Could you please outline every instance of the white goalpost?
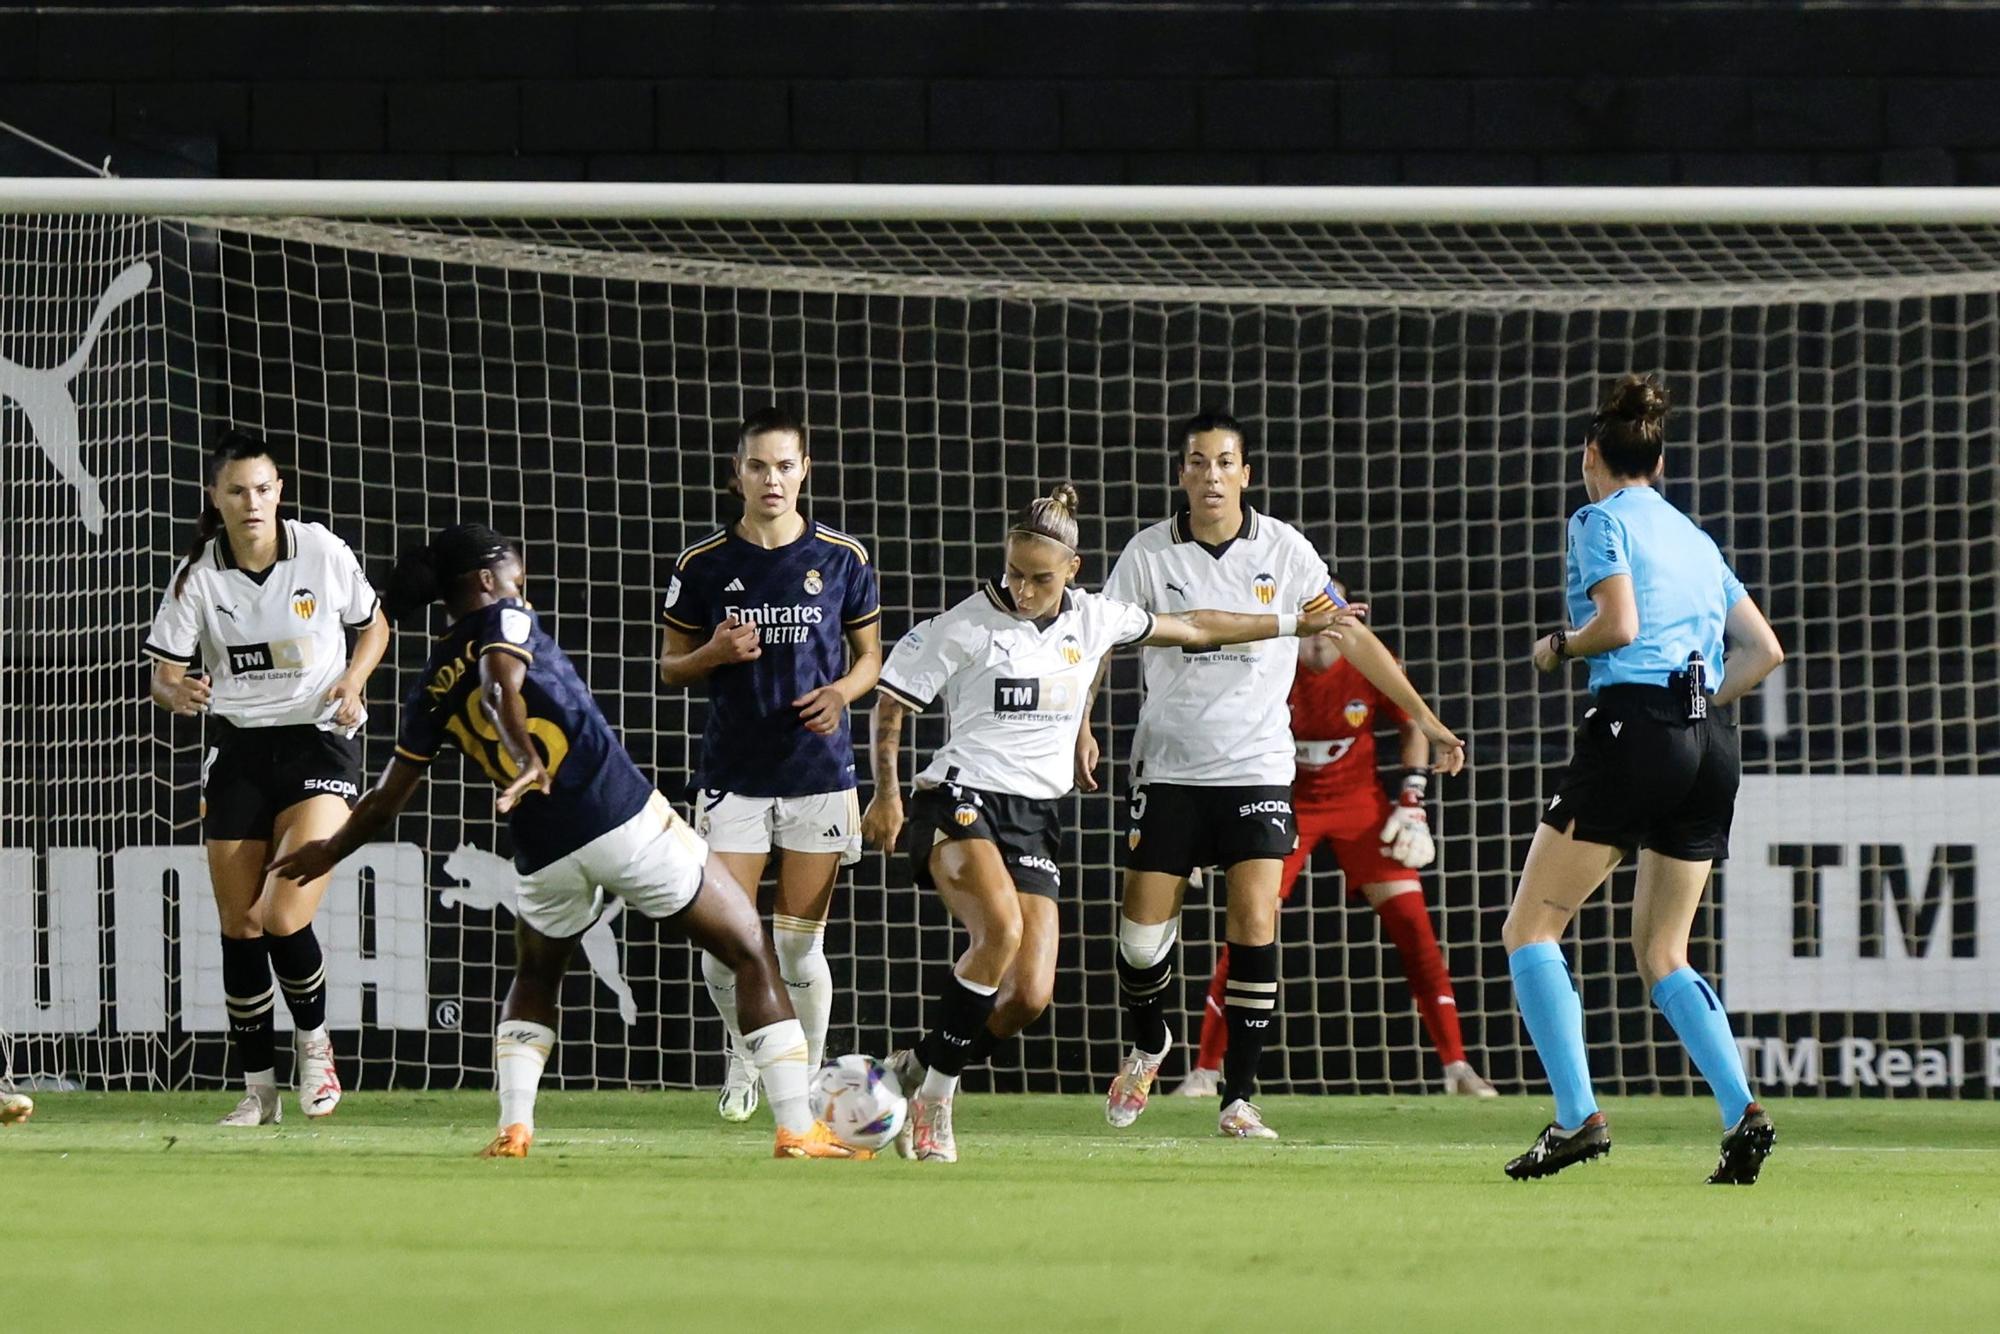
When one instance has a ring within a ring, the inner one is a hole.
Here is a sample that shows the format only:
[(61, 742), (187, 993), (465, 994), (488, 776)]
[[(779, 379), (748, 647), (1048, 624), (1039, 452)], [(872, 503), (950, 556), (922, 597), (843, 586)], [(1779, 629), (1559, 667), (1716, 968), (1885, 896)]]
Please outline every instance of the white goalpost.
[[(200, 729), (146, 703), (139, 639), (198, 510), (202, 450), (226, 421), (261, 427), (284, 454), (293, 512), (331, 524), (373, 566), (420, 529), (477, 517), (525, 540), (540, 608), (646, 769), (678, 800), (702, 707), (654, 679), (659, 597), (676, 551), (735, 512), (720, 469), (744, 413), (777, 401), (806, 420), (815, 461), (810, 510), (869, 543), (881, 575), (885, 643), (990, 572), (1010, 512), (1062, 478), (1084, 493), (1084, 580), (1097, 584), (1128, 537), (1173, 507), (1171, 422), (1219, 406), (1249, 425), (1254, 504), (1301, 527), (1358, 592), (1445, 720), (1471, 739), (1471, 775), (1433, 785), (1440, 858), (1424, 879), (1474, 1060), (1505, 1090), (1541, 1081), (1514, 1012), (1498, 932), (1522, 853), (1569, 742), (1583, 683), (1536, 678), (1527, 649), (1561, 614), (1563, 520), (1581, 501), (1576, 445), (1605, 384), (1626, 370), (1660, 371), (1673, 394), (1666, 493), (1720, 541), (1788, 646), (1787, 675), (1741, 707), (1746, 776), (1731, 860), (1697, 923), (1696, 966), (1712, 972), (1762, 1084), (1802, 1092), (1991, 1097), (2000, 1084), (2000, 573), (2000, 191), (775, 187), (0, 179), (0, 1082), (212, 1086), (225, 1060), (219, 961), (196, 816)], [(512, 880), (489, 786), (444, 764), (387, 842), (342, 869), (323, 913), (336, 1041), (359, 1088), (480, 1083), (511, 957)], [(1437, 1077), (1394, 951), (1330, 866), (1315, 866), (1281, 919), (1284, 1032), (1265, 1074), (1278, 1092), (1419, 1092)], [(1072, 798), (1057, 1005), (982, 1078), (998, 1089), (1097, 1090), (1119, 1051), (1112, 933), (1137, 666), (1113, 669), (1102, 793)], [(687, 952), (634, 913), (603, 922), (568, 988), (556, 1076), (574, 1085), (714, 1082), (721, 1039)], [(839, 992), (828, 1049), (884, 1052), (920, 1031), (928, 975), (953, 955), (949, 920), (874, 853), (842, 880), (827, 944)], [(1569, 947), (1583, 988), (1595, 1073), (1612, 1092), (1688, 1091), (1691, 1072), (1635, 977), (1622, 881), (1582, 913)], [(1196, 893), (1184, 926), (1178, 1032), (1191, 1038), (1222, 923)], [(425, 656), (424, 636), (399, 633), (373, 693), (368, 768), (386, 762), (397, 695)]]

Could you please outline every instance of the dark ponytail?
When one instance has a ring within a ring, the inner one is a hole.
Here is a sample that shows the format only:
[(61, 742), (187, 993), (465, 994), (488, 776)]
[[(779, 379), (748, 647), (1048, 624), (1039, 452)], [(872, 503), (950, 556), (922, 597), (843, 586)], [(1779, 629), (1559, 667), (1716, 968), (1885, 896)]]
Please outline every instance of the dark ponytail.
[(1590, 424), (1589, 439), (1595, 442), (1611, 475), (1623, 478), (1649, 478), (1658, 470), (1664, 447), (1664, 421), (1669, 408), (1669, 396), (1657, 377), (1627, 374), (1613, 386)]
[[(275, 467), (276, 461), (265, 441), (253, 431), (241, 428), (230, 428), (221, 435), (209, 456), (206, 485), (212, 488), (224, 466), (233, 462), (261, 458), (270, 459)], [(192, 539), (182, 553), (182, 561), (172, 587), (173, 596), (180, 597), (193, 567), (209, 542), (223, 532), (224, 526), (220, 510), (207, 500), (198, 519)]]
[(387, 617), (398, 622), (423, 611), (433, 602), (447, 597), (458, 579), (518, 554), (518, 545), (486, 525), (464, 524), (446, 527), (422, 544), (405, 550), (380, 582), (381, 603)]

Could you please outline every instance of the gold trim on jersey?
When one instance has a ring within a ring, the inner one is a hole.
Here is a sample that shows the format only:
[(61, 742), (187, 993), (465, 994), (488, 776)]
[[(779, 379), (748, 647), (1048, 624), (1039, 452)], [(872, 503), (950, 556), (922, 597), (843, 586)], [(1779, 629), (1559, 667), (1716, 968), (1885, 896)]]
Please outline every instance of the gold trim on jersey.
[(420, 755), (399, 744), (394, 747), (395, 756), (410, 763), (427, 766), (433, 762), (434, 756)]
[(496, 641), (478, 648), (475, 657), (481, 657), (490, 652), (503, 652), (514, 656), (531, 665), (534, 661), (534, 655), (524, 647), (503, 641)]
[(676, 570), (683, 570), (693, 558), (726, 543), (730, 535), (729, 530), (725, 528), (703, 539), (684, 549), (676, 560)]
[(869, 562), (868, 554), (860, 542), (839, 532), (815, 524), (814, 537), (847, 548), (866, 566)]
[(701, 627), (675, 618), (669, 613), (663, 612), (663, 622), (676, 629), (692, 633), (700, 633)]
[(863, 628), (880, 620), (881, 614), (879, 607), (859, 617), (843, 621), (844, 628), (849, 630)]

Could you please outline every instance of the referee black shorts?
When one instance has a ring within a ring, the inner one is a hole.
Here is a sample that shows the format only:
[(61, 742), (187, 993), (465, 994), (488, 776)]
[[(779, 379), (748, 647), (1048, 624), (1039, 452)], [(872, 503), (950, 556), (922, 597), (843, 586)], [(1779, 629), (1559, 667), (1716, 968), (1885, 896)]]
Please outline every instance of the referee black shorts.
[(270, 840), (278, 814), (299, 802), (322, 795), (339, 796), (351, 809), (360, 792), (361, 760), (359, 741), (308, 724), (272, 727), (238, 727), (213, 716), (209, 720), (211, 747), (203, 762), (201, 815), (206, 840)]
[(1639, 847), (1687, 861), (1726, 860), (1741, 767), (1736, 721), (1713, 707), (1704, 719), (1687, 720), (1680, 692), (1657, 686), (1620, 685), (1604, 687), (1587, 707), (1577, 733), (1573, 757), (1540, 821), (1579, 840), (1632, 850)]
[(1062, 838), (1057, 799), (1035, 799), (1017, 795), (978, 790), (955, 783), (917, 789), (910, 804), (908, 847), (913, 880), (926, 891), (937, 888), (929, 866), (935, 845), (950, 840), (981, 839), (996, 844), (1019, 893), (1058, 899), (1061, 887), (1059, 860)]
[(1298, 843), (1290, 786), (1199, 786), (1144, 782), (1133, 788), (1123, 863), (1127, 869), (1186, 877), (1197, 867), (1217, 866), (1226, 869), (1242, 861), (1286, 858)]

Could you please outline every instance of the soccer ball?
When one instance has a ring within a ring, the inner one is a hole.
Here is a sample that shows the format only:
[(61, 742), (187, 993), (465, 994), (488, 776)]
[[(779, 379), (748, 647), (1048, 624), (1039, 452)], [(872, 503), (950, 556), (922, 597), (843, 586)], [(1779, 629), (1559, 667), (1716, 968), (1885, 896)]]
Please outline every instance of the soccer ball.
[(894, 1140), (907, 1117), (907, 1102), (885, 1067), (871, 1056), (850, 1053), (822, 1065), (813, 1078), (809, 1091), (809, 1107), (815, 1118), (827, 1125), (839, 1140), (850, 1147), (873, 1150), (883, 1148)]

